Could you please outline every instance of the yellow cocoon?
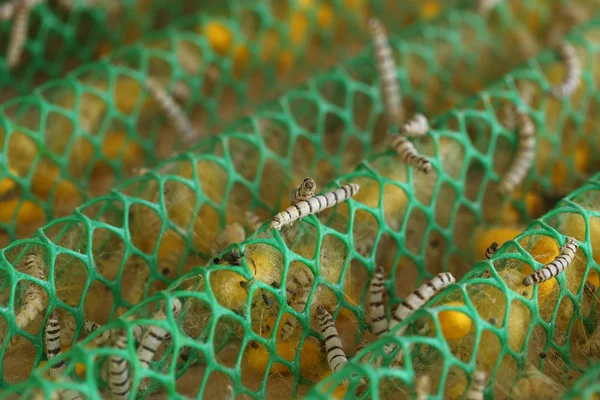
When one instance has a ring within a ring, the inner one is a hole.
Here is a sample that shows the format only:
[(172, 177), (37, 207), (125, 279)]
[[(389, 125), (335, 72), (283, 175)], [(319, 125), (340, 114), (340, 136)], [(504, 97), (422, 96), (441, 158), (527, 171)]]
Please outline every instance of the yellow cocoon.
[[(299, 348), (299, 343), (295, 340), (284, 342), (277, 342), (276, 347), (277, 355), (287, 361), (292, 362), (299, 351), (300, 353), (299, 364), (300, 370), (314, 370), (315, 366), (325, 363), (325, 354), (321, 352), (321, 346), (316, 342), (305, 340), (301, 348)], [(260, 344), (257, 348), (248, 347), (246, 351), (246, 364), (248, 368), (257, 372), (264, 372), (271, 357), (267, 349)], [(288, 367), (280, 363), (271, 364), (270, 373), (291, 373)]]
[[(447, 310), (438, 313), (438, 320), (442, 333), (447, 340), (456, 340), (465, 336), (470, 332), (472, 325), (472, 320), (468, 315), (459, 311)], [(464, 302), (455, 301), (444, 304), (446, 305), (459, 307), (464, 306)], [(431, 330), (436, 329), (433, 321), (430, 321)]]

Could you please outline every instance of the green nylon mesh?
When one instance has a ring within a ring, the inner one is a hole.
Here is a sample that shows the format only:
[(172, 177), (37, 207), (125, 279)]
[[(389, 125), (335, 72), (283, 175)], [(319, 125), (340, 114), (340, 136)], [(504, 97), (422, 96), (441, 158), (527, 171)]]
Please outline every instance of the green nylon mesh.
[[(599, 269), (594, 259), (598, 176), (554, 207), (555, 198), (583, 183), (599, 160), (589, 148), (596, 145), (594, 136), (599, 18), (569, 35), (582, 61), (585, 83), (570, 99), (556, 100), (547, 95), (551, 82), (560, 81), (563, 72), (554, 53), (544, 52), (466, 102), (432, 120), (433, 130), (415, 146), (431, 158), (436, 171), (427, 177), (401, 165), (391, 151), (383, 151), (382, 105), (370, 55), (318, 76), (270, 106), (143, 176), (134, 178), (109, 195), (89, 201), (68, 218), (52, 221), (31, 238), (15, 242), (2, 250), (2, 292), (5, 341), (1, 351), (3, 386), (19, 380), (19, 368), (29, 370), (43, 360), (43, 325), (52, 309), (60, 315), (63, 345), (78, 341), (84, 320), (90, 319), (132, 332), (135, 325), (148, 325), (153, 311), (175, 296), (186, 304), (177, 319), (171, 313), (163, 324), (173, 337), (148, 370), (136, 362), (133, 343), (125, 353), (134, 373), (135, 390), (145, 377), (152, 377), (150, 388), (144, 391), (205, 397), (223, 393), (252, 398), (307, 394), (309, 398), (327, 398), (337, 384), (348, 383), (347, 395), (361, 389), (360, 396), (407, 397), (413, 392), (415, 375), (428, 374), (432, 379), (431, 393), (460, 399), (475, 368), (489, 372), (487, 394), (512, 395), (526, 391), (531, 366), (538, 367), (564, 391), (592, 360), (579, 350), (594, 328), (595, 296), (585, 297), (584, 281)], [(324, 305), (337, 319), (348, 355), (363, 337), (370, 339), (365, 309), (366, 283), (376, 264), (386, 267), (389, 313), (408, 292), (440, 270), (466, 277), (408, 320), (409, 333), (401, 338), (388, 335), (374, 342), (336, 374), (311, 389), (328, 371), (314, 320), (316, 305)], [(313, 176), (322, 190), (347, 182), (361, 183), (361, 191), (354, 199), (318, 217), (309, 217), (279, 234), (268, 231), (266, 223), (255, 234), (243, 215), (249, 209), (265, 221), (288, 203), (287, 192), (305, 176)], [(116, 352), (112, 347), (84, 348), (101, 330), (73, 345), (61, 358), (67, 361), (65, 375), (54, 383), (42, 376), (48, 367), (34, 371), (28, 381), (7, 388), (4, 395), (74, 388), (92, 399), (106, 388), (106, 358)], [(495, 195), (496, 184), (511, 162), (517, 142), (515, 132), (503, 126), (504, 110), (512, 103), (520, 104), (535, 121), (537, 138), (535, 166), (517, 193), (507, 199)], [(543, 235), (563, 245), (567, 234), (582, 242), (576, 263), (548, 290), (519, 287), (524, 265), (540, 268), (530, 253)], [(408, 116), (415, 109), (435, 116), (486, 80), (461, 85), (457, 75), (439, 75), (445, 99), (440, 99), (432, 79), (412, 87), (415, 71), (401, 64), (399, 75)], [(517, 239), (507, 242), (492, 260), (477, 264), (480, 231), (506, 223), (520, 231), (533, 217), (539, 217)], [(14, 318), (27, 291), (36, 284), (48, 294), (47, 308), (25, 329), (17, 329)], [(286, 291), (300, 269), (314, 277), (308, 308), (299, 314), (287, 304)], [(204, 264), (213, 256), (214, 240), (227, 223), (240, 223), (250, 238), (235, 238), (219, 264), (190, 269)], [(467, 335), (457, 340), (444, 338), (439, 313), (448, 309), (461, 310), (472, 325)], [(390, 368), (389, 358), (380, 366), (358, 360), (369, 350), (381, 353), (384, 343), (400, 343), (406, 356), (402, 367)], [(301, 328), (287, 345), (276, 334), (290, 314), (299, 317)], [(23, 267), (24, 255), (42, 256), (46, 280), (35, 279)], [(517, 88), (532, 88), (534, 95), (530, 106), (519, 101)], [(485, 26), (476, 16), (449, 13), (450, 22), (464, 19)], [(233, 249), (246, 254), (241, 266), (231, 265)], [(443, 299), (464, 302), (460, 307), (433, 305)], [(392, 42), (399, 50), (411, 49), (411, 40)], [(77, 363), (84, 363), (88, 372), (78, 378)], [(360, 376), (366, 376), (370, 385), (359, 389)], [(516, 61), (505, 59), (506, 70)], [(465, 68), (454, 62), (457, 73)], [(507, 15), (508, 5), (498, 15)]]
[[(43, 2), (32, 9), (30, 19), (30, 27), (22, 61), (16, 67), (9, 69), (4, 66), (1, 73), (0, 80), (3, 101), (17, 94), (29, 93), (32, 87), (47, 79), (56, 77), (64, 73), (75, 65), (97, 58), (111, 49), (134, 41), (146, 32), (163, 27), (186, 13), (195, 12), (200, 8), (199, 2), (145, 1), (126, 0), (117, 2), (110, 0), (92, 6), (83, 1), (75, 0), (71, 9), (62, 6), (56, 2)], [(6, 52), (14, 20), (0, 22), (0, 30), (3, 65), (6, 60)]]
[[(108, 189), (130, 176), (140, 167), (149, 167), (183, 145), (143, 88), (143, 83), (149, 75), (164, 82), (170, 92), (182, 84), (191, 94), (182, 104), (203, 138), (217, 132), (225, 123), (248, 111), (249, 106), (277, 94), (279, 90), (264, 90), (273, 87), (284, 88), (304, 77), (297, 72), (323, 67), (347, 55), (356, 39), (365, 37), (363, 28), (353, 37), (332, 37), (331, 33), (346, 26), (350, 29), (364, 19), (364, 9), (359, 3), (348, 9), (334, 9), (336, 19), (330, 22), (314, 22), (316, 7), (310, 8), (308, 14), (316, 30), (294, 26), (277, 36), (270, 25), (260, 29), (258, 39), (247, 44), (242, 39), (241, 26), (232, 21), (220, 21), (220, 26), (235, 34), (228, 50), (221, 45), (224, 33), (200, 35), (194, 32), (198, 25), (208, 27), (213, 19), (201, 14), (163, 32), (150, 36), (143, 43), (120, 50), (102, 62), (87, 64), (61, 79), (50, 82), (38, 89), (35, 95), (16, 99), (3, 106), (3, 148), (6, 159), (1, 174), (5, 184), (3, 192), (18, 192), (20, 197), (4, 203), (0, 217), (4, 243), (30, 234), (52, 218), (67, 215), (85, 199), (106, 193)], [(452, 9), (432, 24), (421, 25), (404, 33), (411, 41), (396, 43), (404, 73), (399, 74), (403, 90), (411, 93), (407, 108), (425, 109), (435, 113), (447, 108), (461, 99), (461, 95), (475, 91), (507, 71), (519, 61), (536, 52), (539, 42), (549, 30), (549, 20), (561, 10), (537, 12), (536, 2), (528, 2), (513, 10), (507, 6), (499, 15), (515, 15), (507, 20), (491, 20), (489, 24), (472, 14)], [(343, 94), (345, 77), (341, 76), (323, 88), (333, 105)], [(362, 60), (356, 60), (353, 68), (361, 81), (370, 82), (374, 69)], [(306, 97), (294, 100), (294, 106), (311, 113), (320, 104)], [(507, 45), (516, 38), (529, 38), (518, 56), (509, 51)], [(288, 49), (289, 42), (298, 37), (313, 39)], [(477, 75), (477, 80), (454, 72), (466, 69)], [(450, 84), (454, 90), (441, 96), (433, 94)], [(299, 14), (288, 11), (282, 25)], [(330, 113), (327, 124), (336, 124), (337, 115)], [(525, 33), (526, 22), (533, 26), (534, 35)], [(289, 65), (290, 55), (297, 66), (293, 74)], [(369, 102), (369, 93), (358, 92), (365, 102)], [(269, 20), (265, 9), (260, 8), (263, 19)], [(378, 7), (382, 15), (388, 8)]]

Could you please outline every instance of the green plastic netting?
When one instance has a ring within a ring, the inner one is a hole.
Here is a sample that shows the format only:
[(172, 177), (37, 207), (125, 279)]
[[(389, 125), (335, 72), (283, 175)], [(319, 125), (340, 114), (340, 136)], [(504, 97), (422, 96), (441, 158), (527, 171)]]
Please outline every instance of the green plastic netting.
[[(195, 31), (198, 26), (209, 26), (212, 20), (201, 14), (153, 36), (148, 35), (144, 42), (118, 51), (102, 62), (87, 64), (61, 79), (50, 82), (38, 89), (34, 95), (13, 100), (3, 105), (3, 148), (6, 159), (0, 177), (4, 183), (2, 194), (19, 192), (19, 198), (12, 197), (1, 206), (0, 225), (4, 232), (3, 243), (31, 234), (40, 226), (56, 217), (67, 215), (86, 199), (103, 194), (141, 167), (150, 167), (187, 143), (182, 143), (148, 96), (143, 84), (148, 76), (158, 79), (172, 92), (182, 85), (189, 95), (182, 105), (194, 121), (201, 138), (217, 132), (227, 122), (248, 111), (250, 106), (277, 94), (279, 90), (264, 90), (275, 86), (282, 88), (304, 78), (298, 71), (308, 72), (327, 65), (351, 52), (352, 44), (365, 39), (364, 29), (340, 39), (336, 29), (358, 27), (364, 18), (364, 9), (355, 4), (351, 10), (336, 12), (334, 21), (311, 22), (318, 25), (313, 29), (295, 28), (274, 36), (273, 26), (261, 27), (259, 39), (249, 43), (234, 41), (225, 49)], [(550, 28), (549, 22), (561, 9), (555, 6), (552, 13), (542, 7), (536, 15), (536, 2), (529, 2), (514, 10), (507, 7), (498, 14), (503, 17), (488, 23), (473, 14), (452, 9), (432, 24), (422, 24), (402, 34), (411, 40), (397, 43), (403, 70), (400, 77), (403, 88), (412, 96), (407, 108), (426, 109), (436, 113), (456, 103), (464, 94), (473, 92), (512, 68), (520, 60), (535, 53)], [(341, 75), (338, 80), (321, 89), (334, 103), (343, 95), (345, 77)], [(374, 72), (363, 59), (355, 60), (350, 73), (364, 74), (363, 82)], [(517, 56), (506, 46), (516, 37), (527, 43)], [(313, 39), (288, 49), (289, 43), (301, 29), (302, 37)], [(241, 27), (230, 21), (229, 25), (217, 23), (221, 28), (229, 26), (235, 38), (241, 37)], [(470, 70), (479, 78), (473, 80), (468, 73), (457, 77), (455, 71)], [(450, 83), (454, 89), (441, 96), (437, 93)], [(309, 108), (304, 104), (297, 105), (310, 113), (319, 105), (315, 103)], [(288, 65), (288, 55), (297, 66), (294, 73)], [(335, 113), (330, 113), (328, 125), (337, 123)], [(525, 30), (529, 22), (534, 27), (533, 34)], [(369, 105), (368, 94), (359, 93)], [(313, 18), (317, 7), (312, 7), (309, 15)], [(367, 153), (361, 152), (355, 160), (362, 158)], [(383, 15), (386, 8), (376, 8)]]
[[(50, 222), (31, 238), (17, 241), (2, 250), (2, 334), (7, 337), (1, 350), (4, 396), (55, 392), (70, 387), (92, 399), (106, 389), (107, 357), (117, 351), (112, 347), (85, 348), (107, 328), (125, 328), (132, 342), (134, 326), (161, 325), (173, 336), (147, 370), (136, 360), (133, 342), (124, 353), (133, 370), (134, 390), (148, 377), (151, 385), (140, 393), (223, 398), (274, 398), (306, 395), (310, 398), (330, 398), (331, 393), (389, 398), (407, 398), (414, 394), (414, 376), (430, 375), (432, 396), (461, 398), (475, 369), (488, 372), (487, 396), (524, 398), (537, 374), (552, 381), (552, 394), (563, 394), (593, 360), (586, 351), (587, 338), (594, 332), (596, 296), (586, 292), (584, 283), (600, 271), (594, 257), (599, 219), (598, 175), (555, 207), (556, 198), (583, 184), (598, 163), (594, 130), (596, 110), (600, 19), (596, 18), (569, 35), (582, 61), (585, 82), (571, 98), (556, 101), (549, 94), (550, 85), (562, 79), (562, 68), (554, 52), (545, 51), (466, 102), (432, 120), (433, 130), (415, 146), (432, 159), (435, 172), (426, 176), (400, 164), (390, 150), (383, 150), (382, 104), (370, 53), (317, 77), (267, 107), (173, 159), (78, 208), (72, 216)], [(455, 103), (464, 95), (502, 73), (497, 70), (488, 77), (480, 69), (488, 62), (508, 69), (517, 61), (507, 57), (490, 60), (483, 49), (501, 49), (484, 42), (486, 36), (458, 35), (464, 17), (468, 32), (485, 28), (483, 20), (467, 13), (448, 14), (452, 29), (422, 26), (424, 32), (442, 31), (447, 51), (434, 52), (412, 39), (391, 42), (403, 54), (398, 76), (404, 93), (406, 114), (419, 110), (432, 117)], [(376, 341), (369, 335), (365, 306), (366, 285), (376, 264), (386, 268), (387, 312), (418, 285), (439, 271), (449, 271), (462, 279), (405, 322), (410, 329), (405, 337), (385, 336)], [(309, 217), (280, 233), (269, 231), (266, 223), (255, 233), (244, 212), (253, 211), (264, 222), (288, 203), (287, 192), (305, 176), (313, 176), (322, 191), (348, 182), (360, 183), (361, 191), (354, 199), (316, 217)], [(515, 131), (504, 126), (504, 112), (511, 103), (523, 107), (535, 122), (537, 140), (535, 165), (515, 195), (501, 199), (494, 190), (512, 160), (517, 141)], [(551, 286), (523, 288), (523, 269), (541, 267), (535, 253), (538, 242), (554, 248), (565, 243), (565, 234), (582, 242), (575, 262)], [(341, 370), (315, 387), (328, 370), (314, 319), (317, 304), (329, 309), (337, 320), (348, 356), (363, 338), (374, 341)], [(44, 359), (43, 328), (52, 310), (61, 320), (63, 345), (74, 344), (57, 360), (34, 372), (27, 381), (8, 387)], [(477, 58), (465, 62), (478, 72), (460, 82), (461, 63), (440, 63), (444, 70), (407, 67), (410, 56), (463, 60), (471, 48), (462, 43), (468, 38), (482, 42)], [(492, 228), (508, 225), (523, 233), (506, 243), (490, 261), (480, 262), (480, 242)], [(46, 307), (25, 329), (17, 329), (14, 318), (32, 287), (44, 288)], [(285, 293), (301, 270), (314, 277), (309, 298), (311, 306), (302, 312), (294, 311)], [(381, 355), (385, 343), (399, 343), (405, 355), (403, 365), (393, 369), (385, 356), (382, 365), (359, 361), (370, 349)], [(238, 223), (249, 237), (228, 236), (231, 245), (216, 264), (200, 267), (212, 258), (215, 240), (225, 226)], [(446, 310), (460, 310), (470, 325), (466, 336), (449, 339), (439, 316)], [(151, 320), (152, 312), (176, 297), (185, 303), (182, 314), (160, 323)], [(300, 326), (290, 342), (279, 341), (278, 332), (289, 316), (299, 317)], [(23, 269), (26, 255), (42, 257), (45, 280)], [(44, 377), (45, 370), (63, 360), (67, 361), (65, 373), (55, 383)], [(80, 341), (84, 319), (109, 324)], [(526, 89), (534, 93), (530, 105), (524, 104), (517, 93)], [(234, 250), (245, 255), (240, 266), (232, 265)], [(511, 5), (501, 5), (496, 16), (509, 16)], [(454, 59), (454, 44), (465, 52)], [(430, 79), (412, 81), (419, 72)], [(573, 392), (586, 385), (584, 376)], [(370, 385), (358, 387), (362, 376)], [(461, 305), (442, 305), (451, 299)]]
[(3, 101), (17, 94), (30, 93), (32, 87), (47, 79), (56, 77), (64, 73), (75, 65), (97, 58), (111, 49), (134, 41), (146, 32), (160, 28), (185, 14), (197, 12), (202, 5), (198, 2), (146, 1), (131, 0), (117, 1), (107, 0), (91, 6), (86, 0), (74, 0), (71, 9), (58, 2), (43, 2), (32, 9), (24, 55), (20, 63), (13, 68), (7, 68), (5, 64), (10, 35), (14, 23), (13, 19), (0, 22), (0, 31), (2, 54), (2, 69), (0, 80)]

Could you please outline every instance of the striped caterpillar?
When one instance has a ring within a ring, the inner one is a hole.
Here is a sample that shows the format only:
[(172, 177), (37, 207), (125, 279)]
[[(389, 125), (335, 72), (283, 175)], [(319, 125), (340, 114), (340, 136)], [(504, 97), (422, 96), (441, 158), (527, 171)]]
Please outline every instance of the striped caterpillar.
[(581, 82), (581, 77), (582, 73), (581, 64), (574, 47), (568, 41), (561, 40), (557, 47), (557, 51), (561, 59), (565, 65), (565, 76), (563, 82), (550, 88), (553, 96), (558, 98), (571, 96), (579, 86)]
[(368, 23), (373, 42), (377, 69), (380, 76), (385, 112), (390, 126), (397, 126), (402, 118), (401, 97), (398, 83), (396, 77), (396, 68), (385, 30), (379, 19), (371, 18)]
[(400, 135), (393, 135), (389, 134), (389, 145), (398, 155), (402, 162), (422, 172), (427, 174), (432, 171), (432, 165), (428, 159), (419, 155), (413, 144), (409, 141), (407, 137)]
[(519, 124), (519, 128), (518, 132), (519, 138), (519, 144), (515, 160), (498, 185), (498, 192), (503, 195), (510, 193), (520, 184), (525, 177), (527, 173), (532, 166), (535, 153), (535, 149), (536, 141), (534, 124), (528, 115), (520, 110), (516, 111)]
[(301, 201), (291, 206), (274, 216), (271, 223), (271, 229), (279, 230), (284, 226), (292, 223), (297, 220), (309, 215), (315, 214), (346, 200), (355, 195), (360, 189), (359, 185), (353, 184), (347, 184), (324, 194), (317, 195), (307, 200)]
[(484, 400), (484, 392), (486, 384), (485, 383), (486, 376), (485, 372), (481, 371), (476, 371), (473, 375), (471, 380), (471, 384), (468, 391), (465, 395), (465, 400)]
[(428, 120), (423, 114), (417, 113), (407, 122), (402, 125), (401, 134), (410, 137), (419, 137), (424, 135), (428, 132), (430, 128)]
[(176, 129), (183, 138), (184, 142), (190, 142), (197, 138), (198, 134), (193, 127), (191, 122), (185, 114), (181, 107), (177, 103), (172, 96), (168, 94), (159, 82), (152, 78), (148, 78), (146, 81), (146, 85), (150, 93)]
[(579, 246), (577, 240), (573, 238), (568, 238), (566, 244), (562, 247), (559, 255), (552, 261), (523, 279), (523, 285), (528, 286), (535, 284), (539, 284), (553, 278), (565, 270), (573, 260)]
[(8, 69), (11, 69), (17, 66), (21, 61), (29, 27), (31, 9), (42, 2), (42, 0), (25, 0), (18, 2), (14, 2), (6, 4), (6, 8), (2, 10), (3, 16), (14, 17), (13, 25), (10, 36), (8, 47), (8, 51), (6, 63)]
[(484, 255), (486, 260), (488, 260), (492, 258), (496, 253), (497, 252), (499, 247), (497, 242), (493, 242), (486, 250)]

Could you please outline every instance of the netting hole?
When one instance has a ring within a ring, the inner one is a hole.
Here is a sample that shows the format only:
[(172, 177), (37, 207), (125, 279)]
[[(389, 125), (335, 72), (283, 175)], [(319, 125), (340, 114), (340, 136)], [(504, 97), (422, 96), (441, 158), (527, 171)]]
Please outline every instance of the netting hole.
[(88, 276), (87, 270), (85, 264), (79, 259), (64, 253), (59, 253), (55, 259), (54, 283), (57, 297), (66, 304), (75, 307), (81, 302), (87, 282)]
[(441, 182), (438, 193), (436, 197), (435, 212), (436, 219), (436, 223), (442, 228), (449, 228), (450, 226), (452, 214), (451, 211), (453, 210), (447, 204), (456, 204), (458, 196), (457, 192), (451, 184), (447, 182)]
[[(536, 323), (532, 332), (527, 341), (527, 346), (526, 350), (528, 355), (530, 359), (535, 366), (539, 365), (541, 360), (546, 358), (546, 353), (542, 352), (545, 346), (548, 339), (548, 335), (544, 328), (540, 325)], [(540, 353), (542, 355), (540, 358)]]
[(216, 203), (221, 203), (226, 191), (226, 185), (229, 179), (228, 171), (226, 171), (224, 167), (211, 160), (202, 159), (197, 161), (196, 168), (198, 182), (203, 194), (207, 196), (211, 200)]
[[(294, 144), (293, 143), (294, 148), (292, 157), (294, 168), (294, 170), (307, 171), (313, 163), (316, 157), (318, 157), (318, 151), (314, 144), (308, 137), (302, 136), (298, 136)], [(324, 183), (322, 181), (321, 185)]]
[(195, 215), (195, 219), (193, 229), (193, 234), (192, 239), (195, 250), (196, 249), (207, 254), (211, 252), (213, 248), (213, 244), (219, 229), (222, 225), (220, 217), (216, 209), (207, 204), (202, 204)]
[(477, 222), (479, 218), (470, 208), (465, 205), (461, 205), (454, 216), (452, 237), (453, 239), (453, 247), (457, 248), (464, 251), (468, 251), (471, 247), (471, 243)]
[(422, 279), (420, 276), (420, 269), (412, 257), (406, 256), (401, 256), (398, 262), (392, 269), (395, 280), (395, 295), (393, 298), (395, 303), (399, 303), (398, 299), (402, 299), (414, 291), (417, 287), (418, 282)]
[[(187, 229), (189, 224), (194, 219), (194, 211), (198, 197), (195, 188), (189, 186), (189, 184), (173, 179), (165, 182), (164, 191), (164, 201), (167, 211), (166, 219), (163, 216), (162, 223), (170, 222), (183, 230)], [(209, 190), (212, 188), (206, 188)]]
[[(430, 230), (428, 235), (424, 237), (425, 249), (425, 264), (429, 273), (436, 274), (443, 271), (447, 271), (453, 273), (456, 278), (460, 277), (464, 275), (465, 270), (464, 266), (465, 262), (456, 253), (452, 253), (449, 260), (446, 262), (447, 251), (449, 246), (443, 234), (436, 230)], [(466, 268), (469, 270), (470, 266)]]
[(420, 255), (425, 246), (424, 242), (424, 238), (427, 227), (430, 223), (428, 216), (425, 212), (418, 208), (412, 208), (408, 216), (408, 220), (406, 224), (405, 233), (406, 237), (405, 246), (407, 251), (415, 255)]
[(131, 239), (131, 243), (140, 250), (146, 254), (150, 254), (160, 239), (160, 230), (162, 223), (160, 215), (158, 213), (148, 206), (140, 203), (135, 203), (130, 206), (129, 213), (129, 228)]
[(23, 336), (17, 335), (11, 337), (11, 340), (15, 340), (16, 347), (11, 349), (11, 351), (5, 354), (2, 361), (3, 375), (3, 380), (9, 384), (14, 384), (24, 380), (28, 377), (33, 369), (36, 355), (36, 348), (34, 344)]
[(281, 157), (285, 157), (288, 153), (290, 137), (289, 132), (290, 128), (282, 122), (276, 119), (261, 119), (258, 124), (258, 130), (264, 138), (266, 147), (271, 151)]
[(380, 113), (381, 114), (375, 116), (371, 116), (371, 118), (375, 118), (372, 130), (372, 141), (374, 146), (379, 146), (383, 147), (386, 141), (386, 138), (388, 134), (388, 130), (386, 118), (384, 114)]
[[(234, 386), (232, 380), (226, 373), (216, 370), (211, 372), (207, 380), (207, 384), (203, 389), (201, 398), (209, 399), (214, 398), (214, 399), (223, 398), (234, 398)], [(184, 391), (187, 392), (191, 392), (192, 388), (197, 394), (200, 388), (194, 386), (198, 386), (198, 382), (202, 382), (202, 379), (196, 379), (196, 382), (190, 382), (190, 387)], [(206, 374), (210, 371), (207, 367)]]
[(486, 118), (478, 114), (473, 115), (465, 115), (464, 121), (466, 132), (467, 130), (471, 142), (477, 150), (483, 154), (487, 154), (489, 152), (490, 142), (491, 141), (493, 128), (488, 120), (489, 116)]
[[(353, 125), (360, 131), (365, 132), (369, 131), (374, 122), (373, 107), (374, 106), (372, 97), (365, 93), (359, 90), (354, 90), (352, 93), (352, 98), (353, 102), (352, 107), (352, 111)], [(372, 141), (374, 145), (381, 145), (383, 142), (383, 137), (373, 137)]]
[(227, 212), (227, 216), (238, 221), (243, 222), (245, 217), (245, 210), (249, 210), (250, 206), (253, 201), (253, 195), (249, 188), (242, 183), (236, 182), (232, 187), (228, 195)]
[[(402, 187), (388, 182), (383, 189), (383, 210), (386, 223), (393, 231), (397, 231), (400, 229), (401, 219), (404, 216), (409, 199), (409, 196)], [(379, 203), (375, 202), (372, 207), (377, 210), (378, 204)], [(379, 200), (378, 196), (375, 200)]]
[[(305, 177), (302, 176), (298, 177), (294, 177), (294, 182), (289, 175), (288, 168), (284, 168), (279, 162), (272, 158), (266, 158), (260, 179), (260, 196), (267, 204), (273, 204), (274, 208), (280, 208), (283, 204), (287, 206), (289, 189), (293, 186), (299, 185)], [(321, 182), (316, 182), (319, 187)]]
[(387, 266), (390, 270), (390, 266), (394, 265), (394, 262), (399, 250), (399, 246), (397, 241), (387, 232), (382, 234), (375, 250), (376, 263), (380, 265)]
[(345, 264), (348, 253), (348, 249), (344, 241), (339, 237), (332, 234), (328, 234), (323, 237), (320, 253), (320, 266), (321, 276), (333, 284), (337, 284), (340, 280), (342, 275), (342, 271)]
[(463, 193), (470, 200), (474, 202), (480, 202), (481, 191), (482, 183), (486, 176), (487, 169), (485, 165), (480, 161), (474, 158), (469, 164), (466, 176), (466, 182), (468, 182), (466, 189)]
[[(466, 150), (464, 146), (460, 141), (446, 137), (441, 137), (437, 145), (440, 150), (439, 154), (437, 157), (441, 164), (440, 166), (441, 170), (453, 180), (460, 180), (464, 163), (467, 158), (466, 154)], [(423, 182), (432, 185), (432, 180), (430, 176), (423, 177)]]
[(105, 324), (109, 320), (114, 302), (114, 296), (112, 290), (102, 282), (96, 280), (93, 281), (85, 294), (84, 307), (84, 311), (85, 319), (91, 320), (101, 324)]
[[(267, 290), (256, 290), (250, 306), (251, 327), (255, 334), (264, 337), (270, 337), (276, 329), (277, 315), (282, 305), (279, 302), (275, 294)], [(293, 318), (289, 314), (285, 314), (278, 327), (281, 328), (286, 319)], [(298, 324), (298, 330), (302, 330), (302, 325)], [(240, 326), (240, 332), (244, 331), (243, 327)], [(279, 332), (277, 332), (275, 337), (279, 337)], [(286, 284), (291, 286), (291, 282)], [(293, 299), (288, 298), (288, 302)], [(275, 281), (272, 283), (279, 283)]]
[(179, 40), (176, 45), (177, 56), (178, 62), (178, 66), (184, 70), (188, 74), (192, 76), (197, 76), (201, 71), (202, 66), (205, 64), (201, 49), (194, 42), (185, 40)]

